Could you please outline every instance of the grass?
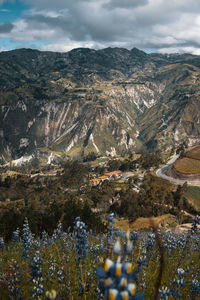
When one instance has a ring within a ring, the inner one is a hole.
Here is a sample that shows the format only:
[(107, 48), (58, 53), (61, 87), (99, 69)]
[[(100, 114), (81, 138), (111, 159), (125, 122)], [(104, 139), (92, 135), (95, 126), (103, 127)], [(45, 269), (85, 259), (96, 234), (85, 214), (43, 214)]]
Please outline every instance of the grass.
[(183, 157), (183, 158), (176, 160), (176, 162), (174, 164), (174, 168), (179, 172), (185, 174), (200, 174), (200, 160), (195, 159), (186, 157)]
[(198, 211), (200, 211), (200, 187), (193, 186), (189, 186), (187, 189), (187, 190), (184, 196), (186, 197), (190, 204), (194, 206), (194, 208)]
[(165, 72), (172, 69), (177, 68), (175, 67), (179, 66), (179, 63), (175, 63), (177, 64), (172, 64), (160, 67), (159, 70), (159, 72)]
[(120, 219), (116, 219), (116, 227), (121, 229), (122, 230), (126, 231), (130, 230), (128, 231), (136, 230), (134, 231), (148, 230), (152, 228), (152, 220), (155, 227), (162, 227), (167, 226), (165, 227), (171, 226), (169, 227), (174, 227), (177, 225), (176, 218), (175, 216), (168, 214), (157, 217), (153, 217), (152, 219), (146, 218), (139, 218), (135, 221), (131, 223), (126, 219), (122, 218)]
[(152, 229), (152, 220), (155, 227), (174, 227), (177, 225), (176, 221), (176, 217), (172, 215), (168, 214), (165, 215), (151, 218), (152, 219), (146, 218), (139, 218), (134, 222), (131, 224), (132, 230), (134, 230), (138, 231), (146, 229), (149, 230), (151, 227)]

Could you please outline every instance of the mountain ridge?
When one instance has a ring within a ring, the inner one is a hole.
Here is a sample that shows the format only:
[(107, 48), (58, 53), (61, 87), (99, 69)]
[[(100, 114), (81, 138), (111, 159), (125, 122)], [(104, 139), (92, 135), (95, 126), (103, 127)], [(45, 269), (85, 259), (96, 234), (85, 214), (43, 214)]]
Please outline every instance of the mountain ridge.
[(130, 50), (123, 48), (109, 48), (98, 50), (86, 48), (77, 48), (65, 53), (51, 52), (43, 52), (31, 49), (21, 49), (0, 53), (0, 151), (2, 160), (6, 161), (10, 158), (17, 158), (42, 147), (57, 151), (63, 152), (70, 156), (79, 156), (92, 151), (104, 154), (119, 154), (124, 151), (135, 151), (145, 146), (147, 150), (164, 149), (171, 147), (185, 138), (189, 138), (189, 144), (199, 143), (200, 139), (199, 121), (200, 117), (200, 103), (199, 99), (200, 89), (200, 56), (188, 54), (148, 54), (136, 48)]

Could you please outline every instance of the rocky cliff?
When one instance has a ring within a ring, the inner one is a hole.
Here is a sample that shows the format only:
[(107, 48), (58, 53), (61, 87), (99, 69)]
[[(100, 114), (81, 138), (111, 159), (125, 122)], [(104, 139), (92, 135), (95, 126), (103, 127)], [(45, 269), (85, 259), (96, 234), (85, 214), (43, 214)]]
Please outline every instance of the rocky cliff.
[(131, 50), (116, 48), (109, 48), (97, 51), (83, 48), (64, 53), (42, 52), (29, 49), (22, 49), (0, 53), (0, 154), (3, 161), (13, 158), (17, 158), (40, 148), (63, 152), (69, 155), (79, 155), (94, 151), (98, 153), (115, 155), (128, 150), (134, 151), (142, 146), (151, 150), (160, 148), (164, 149), (187, 137), (191, 145), (200, 140), (200, 100), (200, 57), (188, 54), (178, 55), (147, 54), (135, 48)]

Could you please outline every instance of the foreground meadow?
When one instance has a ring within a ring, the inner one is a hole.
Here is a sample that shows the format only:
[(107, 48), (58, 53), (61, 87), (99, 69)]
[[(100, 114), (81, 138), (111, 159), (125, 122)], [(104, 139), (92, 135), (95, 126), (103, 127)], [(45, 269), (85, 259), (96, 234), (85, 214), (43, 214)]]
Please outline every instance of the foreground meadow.
[(97, 234), (89, 230), (79, 217), (75, 219), (73, 228), (69, 228), (64, 231), (60, 222), (51, 237), (46, 232), (42, 232), (40, 237), (32, 235), (27, 218), (22, 229), (13, 232), (12, 241), (5, 243), (4, 238), (0, 238), (1, 257), (0, 262), (0, 299), (4, 300), (9, 299), (97, 299), (121, 300), (136, 299), (199, 299), (200, 295), (200, 235), (197, 226), (200, 222), (200, 217), (196, 216), (193, 222), (192, 230), (182, 234), (160, 231), (152, 225), (153, 230), (139, 233), (134, 231), (126, 233), (114, 227), (114, 217), (111, 213), (107, 219), (107, 233)]

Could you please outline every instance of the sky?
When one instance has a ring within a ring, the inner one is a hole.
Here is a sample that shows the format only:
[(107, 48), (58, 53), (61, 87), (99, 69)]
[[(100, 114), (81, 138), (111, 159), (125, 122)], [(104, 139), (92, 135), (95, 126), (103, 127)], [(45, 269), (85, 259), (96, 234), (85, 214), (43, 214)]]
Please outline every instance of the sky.
[(186, 52), (200, 55), (200, 4), (199, 0), (0, 0), (0, 51), (4, 51), (19, 48), (33, 48), (42, 50), (66, 52), (74, 48), (83, 47), (98, 49), (109, 47), (121, 47), (129, 49), (136, 47), (147, 52), (172, 53), (181, 53)]

